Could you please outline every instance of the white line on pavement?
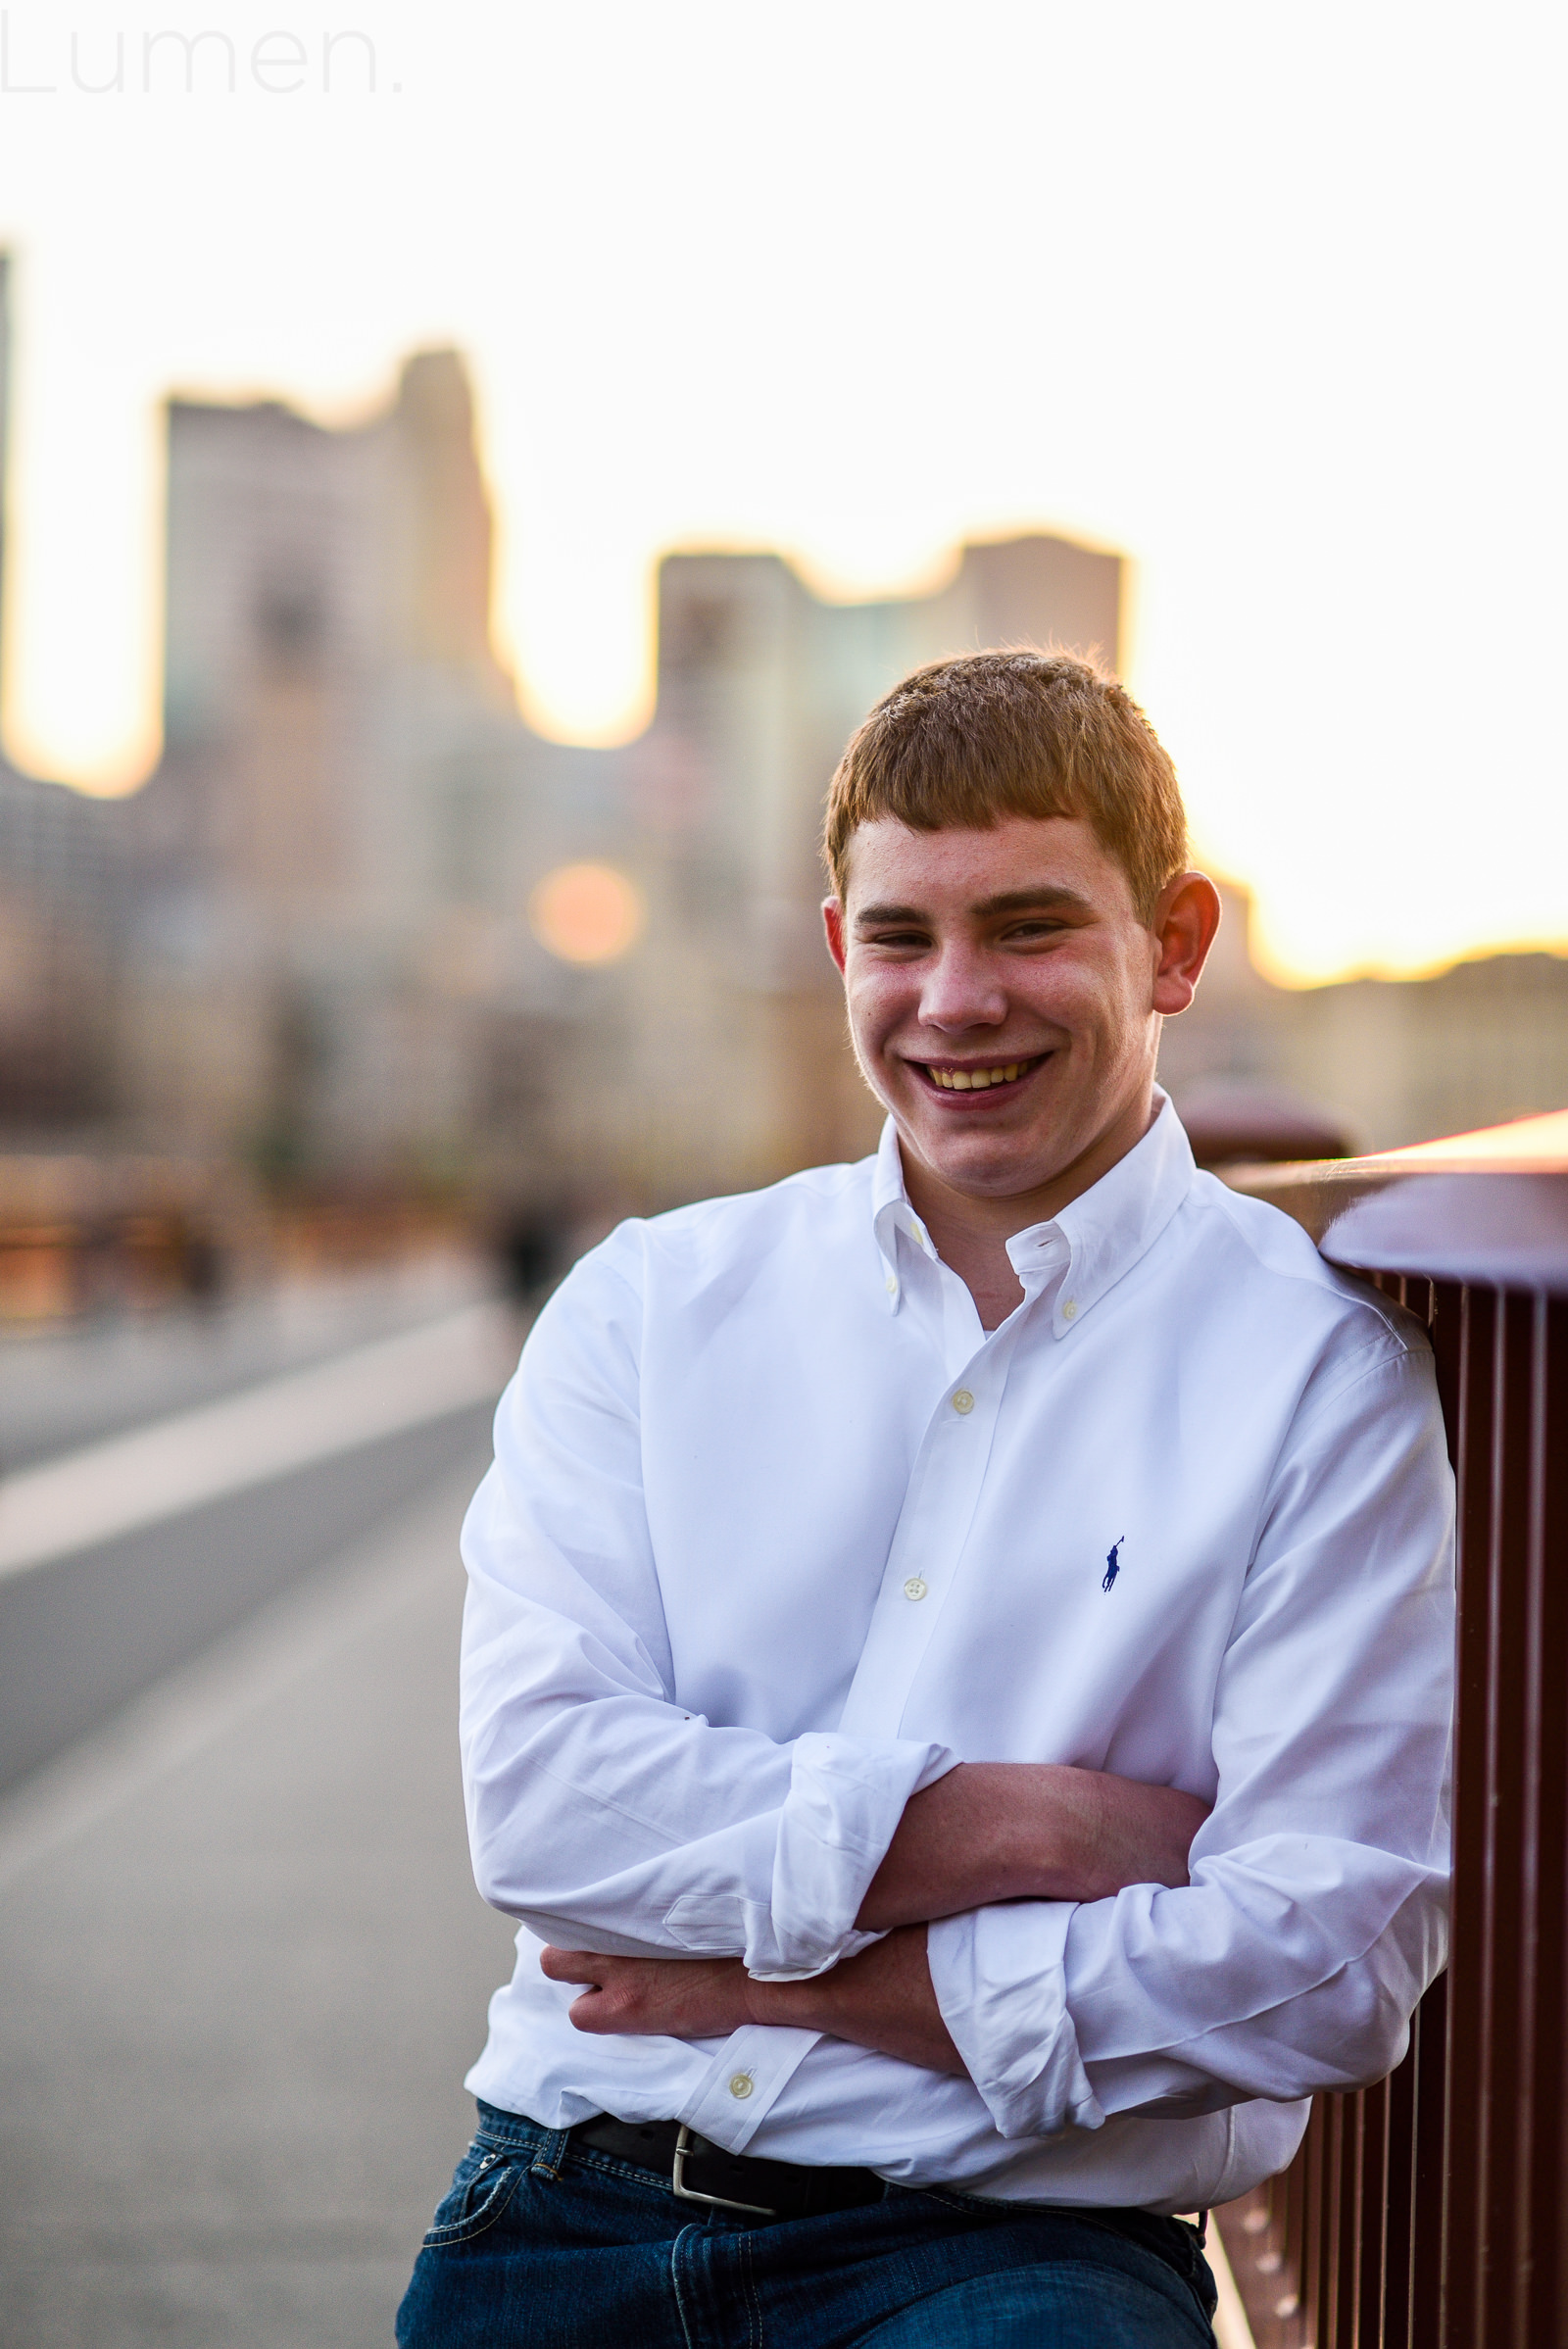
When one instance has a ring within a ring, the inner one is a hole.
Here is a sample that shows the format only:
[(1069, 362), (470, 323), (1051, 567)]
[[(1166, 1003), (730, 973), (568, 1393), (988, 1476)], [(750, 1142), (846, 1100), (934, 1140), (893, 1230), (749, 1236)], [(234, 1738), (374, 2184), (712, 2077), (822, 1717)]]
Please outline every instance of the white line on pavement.
[(365, 1443), (417, 1426), (497, 1395), (516, 1357), (516, 1322), (499, 1302), (472, 1304), (430, 1325), (363, 1346), (332, 1360), (90, 1446), (0, 1482), (0, 1581), (234, 1492), (240, 1492)]

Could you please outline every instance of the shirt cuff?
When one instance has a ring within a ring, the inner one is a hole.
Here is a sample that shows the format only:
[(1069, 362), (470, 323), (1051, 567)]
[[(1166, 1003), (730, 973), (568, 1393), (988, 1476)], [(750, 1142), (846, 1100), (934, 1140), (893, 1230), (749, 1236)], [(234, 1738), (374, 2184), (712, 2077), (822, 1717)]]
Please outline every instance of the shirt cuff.
[(745, 1964), (755, 1980), (809, 1980), (882, 1936), (857, 1930), (855, 1920), (910, 1796), (947, 1774), (958, 1758), (945, 1746), (925, 1742), (858, 1739), (834, 1734), (808, 1733), (793, 1742), (790, 1787), (778, 1819), (769, 1908), (765, 1914), (748, 1905)]
[(1006, 2139), (1055, 2136), (1069, 2128), (1099, 2129), (1105, 2116), (1088, 2080), (1065, 1997), (1064, 1951), (1073, 1903), (1031, 1901), (982, 1908), (934, 1923), (928, 1928), (927, 1950), (933, 1985), (943, 2019), (1000, 2133)]

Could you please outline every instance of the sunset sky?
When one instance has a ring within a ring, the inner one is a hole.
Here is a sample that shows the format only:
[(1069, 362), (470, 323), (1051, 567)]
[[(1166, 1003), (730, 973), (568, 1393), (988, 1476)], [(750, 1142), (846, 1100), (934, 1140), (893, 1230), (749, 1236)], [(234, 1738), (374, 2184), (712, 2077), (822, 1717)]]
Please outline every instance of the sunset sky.
[[(381, 402), (408, 349), (453, 341), (470, 358), (500, 528), (497, 630), (534, 723), (567, 739), (621, 739), (648, 716), (652, 564), (669, 544), (777, 546), (834, 596), (927, 587), (963, 536), (1052, 526), (1126, 551), (1137, 563), (1131, 680), (1179, 763), (1203, 856), (1253, 886), (1270, 968), (1297, 979), (1416, 967), (1503, 944), (1568, 944), (1568, 797), (1558, 685), (1564, 640), (1563, 12), (1545, 7), (1153, 0), (929, 7), (923, 0), (572, 6), (270, 1), (15, 3), (0, 78), (0, 235), (17, 255), (4, 733), (18, 763), (100, 789), (125, 788), (156, 757), (161, 543), (160, 402), (171, 389), (228, 399), (275, 392), (333, 421)], [(197, 48), (190, 95), (177, 44), (145, 40), (170, 27), (230, 35)]]

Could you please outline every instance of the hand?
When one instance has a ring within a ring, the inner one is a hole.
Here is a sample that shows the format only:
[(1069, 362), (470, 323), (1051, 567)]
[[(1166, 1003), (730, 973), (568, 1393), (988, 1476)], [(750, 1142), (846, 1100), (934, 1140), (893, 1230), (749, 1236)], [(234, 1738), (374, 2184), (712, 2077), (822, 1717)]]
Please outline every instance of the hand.
[(1209, 1807), (1184, 1791), (1063, 1765), (961, 1764), (909, 1800), (856, 1921), (864, 1932), (938, 1919), (1002, 1900), (1024, 1897), (1086, 1901), (1106, 1897), (1133, 1884), (1186, 1884), (1191, 1842)]
[(581, 2031), (604, 2034), (657, 2034), (687, 2038), (725, 2036), (757, 2018), (750, 2011), (748, 1993), (755, 1988), (740, 1959), (646, 1959), (597, 1955), (548, 1946), (541, 1952), (540, 1969), (549, 1980), (586, 1985), (568, 2010), (569, 2020)]
[(894, 1933), (821, 1976), (804, 1982), (766, 1982), (752, 1981), (739, 1960), (630, 1959), (545, 1948), (539, 1964), (549, 1980), (586, 1985), (567, 2012), (575, 2028), (592, 2033), (692, 2037), (725, 2036), (749, 2023), (808, 2029), (859, 2044), (935, 2072), (962, 2074), (965, 2069), (942, 2018), (932, 1986), (923, 1925)]

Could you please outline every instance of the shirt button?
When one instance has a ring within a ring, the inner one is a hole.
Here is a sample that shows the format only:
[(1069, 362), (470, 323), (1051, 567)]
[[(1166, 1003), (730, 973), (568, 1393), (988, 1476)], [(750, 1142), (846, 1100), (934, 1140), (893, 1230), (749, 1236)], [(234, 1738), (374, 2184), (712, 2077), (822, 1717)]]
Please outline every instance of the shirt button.
[(749, 2098), (753, 2092), (755, 2083), (752, 2076), (745, 2073), (738, 2073), (729, 2080), (729, 2091), (732, 2097), (742, 2101)]
[(885, 1285), (886, 1291), (890, 1297), (897, 1295), (898, 1283), (895, 1277), (890, 1274), (886, 1278)]
[(961, 1389), (954, 1394), (952, 1400), (955, 1411), (961, 1415), (967, 1415), (973, 1410), (975, 1398), (969, 1391)]
[(929, 1590), (925, 1580), (917, 1575), (907, 1579), (904, 1585), (904, 1592), (906, 1598), (912, 1601), (922, 1600)]
[(1075, 1299), (1067, 1298), (1062, 1305), (1062, 1316), (1065, 1321), (1072, 1321), (1076, 1316), (1078, 1309)]

